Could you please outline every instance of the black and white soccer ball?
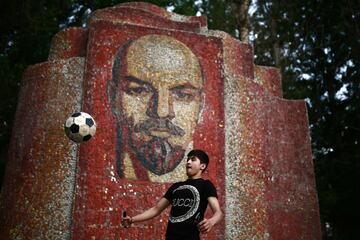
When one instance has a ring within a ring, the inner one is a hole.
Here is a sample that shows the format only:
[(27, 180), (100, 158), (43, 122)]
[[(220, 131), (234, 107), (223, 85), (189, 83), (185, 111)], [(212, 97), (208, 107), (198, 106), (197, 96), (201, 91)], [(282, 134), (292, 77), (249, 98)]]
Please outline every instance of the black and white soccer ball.
[(76, 112), (71, 115), (66, 121), (64, 125), (66, 135), (73, 141), (79, 143), (90, 140), (95, 134), (96, 130), (96, 123), (92, 116), (87, 113), (83, 112)]

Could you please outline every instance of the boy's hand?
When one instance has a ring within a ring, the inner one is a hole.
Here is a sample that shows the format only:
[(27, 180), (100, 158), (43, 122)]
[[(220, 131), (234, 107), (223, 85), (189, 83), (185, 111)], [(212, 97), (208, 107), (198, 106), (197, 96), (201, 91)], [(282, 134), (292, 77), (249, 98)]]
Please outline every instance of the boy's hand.
[(204, 233), (208, 233), (212, 228), (215, 224), (211, 219), (206, 219), (206, 218), (202, 220), (198, 225), (199, 231), (204, 234)]
[(131, 226), (132, 222), (132, 218), (128, 216), (125, 217), (124, 216), (121, 222), (121, 225), (126, 228), (129, 228)]

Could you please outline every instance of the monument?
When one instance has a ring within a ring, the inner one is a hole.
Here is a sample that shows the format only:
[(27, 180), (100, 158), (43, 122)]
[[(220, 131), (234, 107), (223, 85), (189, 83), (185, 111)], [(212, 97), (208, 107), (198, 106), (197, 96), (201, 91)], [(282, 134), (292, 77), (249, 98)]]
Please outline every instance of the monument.
[[(206, 17), (191, 17), (174, 14), (148, 3), (125, 3), (93, 12), (86, 28), (69, 28), (54, 36), (48, 61), (31, 66), (24, 72), (1, 199), (0, 239), (162, 239), (166, 228), (167, 214), (145, 223), (126, 229), (120, 226), (122, 212), (126, 210), (131, 215), (141, 212), (154, 204), (165, 192), (172, 182), (184, 179), (184, 157), (191, 148), (204, 149), (210, 156), (210, 164), (206, 175), (217, 187), (219, 200), (226, 218), (203, 239), (320, 239), (320, 222), (305, 101), (282, 99), (281, 77), (278, 69), (254, 65), (252, 45), (237, 40), (222, 31), (208, 30)], [(81, 110), (90, 113), (97, 122), (97, 134), (88, 142), (78, 145), (69, 141), (63, 132), (63, 122), (69, 114)]]

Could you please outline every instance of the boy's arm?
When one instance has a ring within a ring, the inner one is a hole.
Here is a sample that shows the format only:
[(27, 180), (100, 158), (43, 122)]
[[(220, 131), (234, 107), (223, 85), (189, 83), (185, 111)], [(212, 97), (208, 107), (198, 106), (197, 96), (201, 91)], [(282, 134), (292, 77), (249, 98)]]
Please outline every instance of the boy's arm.
[(133, 217), (125, 217), (122, 222), (122, 223), (125, 227), (129, 226), (133, 223), (138, 222), (145, 221), (157, 216), (166, 208), (170, 205), (170, 202), (165, 198), (161, 198), (154, 207), (151, 208), (145, 211), (144, 212)]
[(199, 229), (201, 233), (207, 233), (211, 230), (214, 225), (218, 223), (222, 219), (223, 215), (222, 211), (221, 211), (219, 203), (217, 198), (215, 197), (209, 197), (208, 200), (208, 202), (212, 210), (213, 214), (213, 215), (210, 219), (206, 219), (202, 220), (199, 224)]

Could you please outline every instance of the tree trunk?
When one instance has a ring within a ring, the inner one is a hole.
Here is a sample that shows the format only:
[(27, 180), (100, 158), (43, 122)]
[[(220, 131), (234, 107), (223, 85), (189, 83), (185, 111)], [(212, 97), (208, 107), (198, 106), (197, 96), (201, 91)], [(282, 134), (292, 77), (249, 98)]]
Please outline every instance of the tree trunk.
[(239, 32), (240, 41), (249, 42), (249, 27), (250, 29), (248, 10), (249, 10), (250, 0), (233, 0), (232, 2), (233, 6), (236, 10), (235, 11), (235, 18), (237, 26), (236, 27)]

